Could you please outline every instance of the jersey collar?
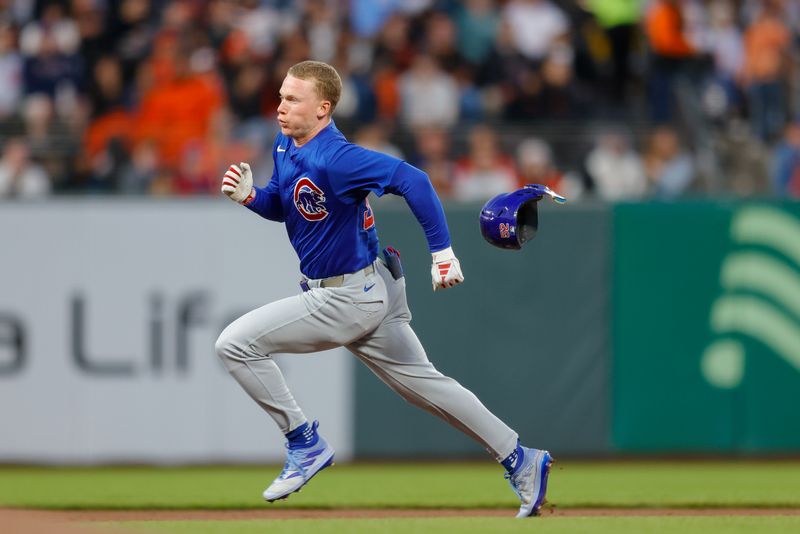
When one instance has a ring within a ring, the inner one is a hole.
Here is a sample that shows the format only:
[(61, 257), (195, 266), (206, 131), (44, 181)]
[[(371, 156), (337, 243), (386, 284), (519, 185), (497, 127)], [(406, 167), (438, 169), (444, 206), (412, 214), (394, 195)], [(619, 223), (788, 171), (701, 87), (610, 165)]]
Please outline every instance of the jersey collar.
[(287, 149), (290, 158), (294, 161), (304, 153), (308, 153), (309, 149), (319, 143), (324, 141), (329, 138), (342, 135), (336, 126), (333, 119), (311, 139), (302, 146), (298, 147), (294, 144), (294, 139), (288, 138), (289, 143)]

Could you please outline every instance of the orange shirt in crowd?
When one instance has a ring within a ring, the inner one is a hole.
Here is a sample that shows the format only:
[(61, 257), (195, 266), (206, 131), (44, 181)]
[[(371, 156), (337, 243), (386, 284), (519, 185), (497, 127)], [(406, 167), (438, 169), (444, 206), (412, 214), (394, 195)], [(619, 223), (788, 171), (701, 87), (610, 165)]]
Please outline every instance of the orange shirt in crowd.
[(682, 16), (678, 7), (675, 3), (668, 1), (657, 1), (646, 14), (645, 29), (650, 45), (654, 53), (663, 56), (678, 58), (690, 56), (694, 53), (694, 48), (687, 40), (683, 32), (683, 23)]
[(137, 142), (152, 140), (159, 149), (159, 159), (168, 166), (174, 167), (178, 164), (182, 149), (188, 141), (205, 138), (213, 115), (223, 106), (223, 96), (219, 87), (213, 80), (199, 75), (192, 75), (182, 78), (177, 78), (156, 86), (147, 93), (143, 99), (139, 113), (136, 119), (135, 138)]
[(791, 42), (791, 35), (789, 30), (781, 20), (771, 16), (763, 16), (758, 19), (746, 30), (744, 38), (745, 54), (744, 76), (747, 82), (761, 82), (774, 81), (781, 76), (784, 63), (784, 56)]

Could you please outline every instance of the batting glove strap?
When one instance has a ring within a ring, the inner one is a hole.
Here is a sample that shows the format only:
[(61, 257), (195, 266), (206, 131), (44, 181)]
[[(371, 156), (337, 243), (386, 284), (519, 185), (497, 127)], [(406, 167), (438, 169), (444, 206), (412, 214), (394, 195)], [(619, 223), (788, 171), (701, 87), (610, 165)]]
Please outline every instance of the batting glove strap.
[(443, 250), (432, 253), (433, 262), (431, 271), (432, 279), (432, 285), (434, 291), (451, 287), (464, 281), (464, 277), (462, 273), (459, 260), (455, 256), (451, 247)]
[(236, 202), (242, 204), (247, 204), (252, 201), (255, 196), (255, 191), (253, 187), (253, 181), (251, 169), (248, 163), (241, 162), (239, 166), (234, 164), (229, 167), (222, 180), (221, 191), (230, 198)]

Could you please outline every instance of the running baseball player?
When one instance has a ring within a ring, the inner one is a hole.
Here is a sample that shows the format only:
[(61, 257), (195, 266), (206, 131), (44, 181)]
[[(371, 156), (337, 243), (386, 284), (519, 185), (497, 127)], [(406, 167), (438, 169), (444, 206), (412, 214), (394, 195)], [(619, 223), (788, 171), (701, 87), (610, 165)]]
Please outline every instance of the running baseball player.
[(291, 67), (281, 86), (277, 118), (281, 130), (273, 144), (274, 172), (265, 188), (254, 187), (251, 167), (246, 163), (232, 164), (222, 179), (222, 193), (264, 218), (284, 223), (291, 243), (300, 258), (302, 292), (251, 311), (229, 325), (217, 339), (216, 352), (237, 382), (274, 420), (287, 439), (287, 458), (282, 472), (262, 494), (271, 503), (301, 489), (313, 476), (333, 463), (334, 450), (318, 432), (318, 421), (310, 422), (295, 401), (272, 355), (276, 353), (309, 353), (344, 345), (403, 399), (434, 414), (480, 443), (506, 468), (505, 476), (522, 503), (517, 517), (537, 516), (544, 501), (552, 458), (547, 451), (520, 446), (518, 434), (489, 411), (474, 394), (434, 368), (411, 327), (399, 254), (389, 246), (379, 257), (379, 242), (368, 195), (389, 193), (403, 196), (425, 233), (432, 256), (432, 282), (434, 291), (455, 286), (464, 280), (460, 264), (453, 251), (443, 208), (426, 174), (408, 163), (349, 143), (335, 125), (331, 116), (341, 96), (342, 81), (334, 68), (322, 62), (304, 61)]

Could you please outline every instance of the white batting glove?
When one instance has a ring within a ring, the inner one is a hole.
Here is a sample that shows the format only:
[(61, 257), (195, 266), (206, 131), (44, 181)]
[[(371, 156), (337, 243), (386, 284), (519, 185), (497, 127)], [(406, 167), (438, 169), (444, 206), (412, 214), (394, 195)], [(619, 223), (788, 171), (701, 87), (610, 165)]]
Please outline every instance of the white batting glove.
[(464, 281), (464, 277), (461, 271), (460, 263), (453, 253), (452, 246), (446, 249), (432, 253), (433, 262), (431, 272), (432, 276), (433, 290), (448, 288), (452, 287)]
[(224, 176), (222, 182), (221, 191), (235, 202), (242, 204), (248, 204), (255, 196), (255, 191), (253, 184), (252, 172), (248, 163), (241, 162), (239, 166), (232, 164)]

